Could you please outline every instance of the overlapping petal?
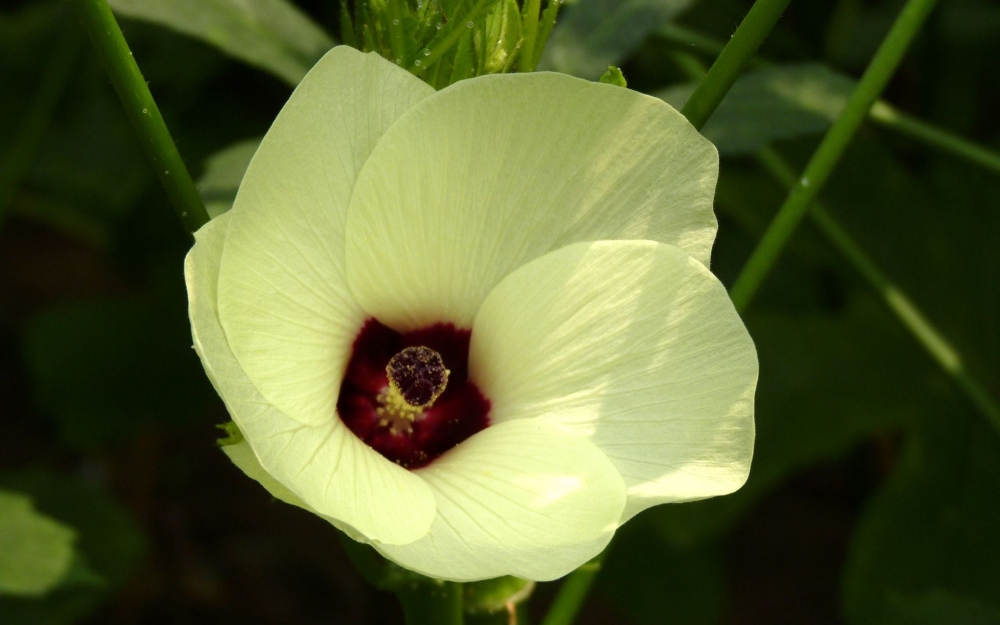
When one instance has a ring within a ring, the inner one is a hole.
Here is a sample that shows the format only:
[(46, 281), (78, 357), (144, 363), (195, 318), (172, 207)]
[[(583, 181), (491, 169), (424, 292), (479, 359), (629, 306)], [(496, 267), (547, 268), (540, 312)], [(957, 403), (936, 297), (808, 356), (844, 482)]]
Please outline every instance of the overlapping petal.
[(707, 265), (716, 228), (712, 204), (718, 169), (717, 151), (678, 112), (656, 99), (624, 89), (550, 73), (488, 76), (460, 82), (415, 105), (388, 130), (359, 175), (347, 217), (347, 273), (353, 293), (368, 312), (398, 331), (446, 320), (468, 328), (489, 291), (510, 272), (534, 258), (572, 242), (605, 239), (650, 239), (678, 245)]
[(458, 446), (426, 468), (416, 471), (433, 488), (437, 501), (437, 514), (428, 536), (412, 544), (393, 546), (374, 544), (384, 555), (405, 567), (438, 578), (465, 581), (510, 575), (536, 580), (550, 580), (566, 574), (601, 551), (613, 536), (625, 503), (625, 487), (613, 464), (593, 444), (551, 423), (535, 420), (518, 420), (489, 427)]
[(743, 484), (749, 471), (754, 438), (753, 399), (758, 367), (753, 343), (720, 282), (700, 263), (674, 246), (647, 241), (608, 241), (576, 244), (551, 253), (514, 271), (491, 292), (475, 319), (470, 354), (470, 377), (492, 401), (491, 419), (499, 423), (535, 417), (561, 424), (589, 438), (618, 468), (628, 489), (628, 501), (623, 520), (653, 504), (694, 500), (732, 492)]
[(242, 368), (270, 403), (304, 425), (316, 426), (331, 420), (352, 342), (367, 315), (352, 297), (344, 276), (344, 218), (358, 172), (385, 131), (413, 104), (433, 93), (433, 89), (409, 73), (373, 54), (363, 54), (345, 46), (331, 50), (307, 75), (278, 116), (250, 164), (235, 202), (219, 275), (219, 314), (229, 342)]
[[(185, 269), (194, 344), (209, 377), (245, 437), (262, 469), (285, 490), (271, 491), (286, 502), (286, 491), (318, 513), (354, 528), (367, 537), (393, 543), (413, 541), (425, 534), (435, 516), (434, 496), (421, 478), (390, 462), (357, 439), (334, 414), (317, 426), (305, 425), (289, 417), (263, 397), (235, 357), (220, 322), (217, 307), (219, 262), (226, 243), (227, 232), (236, 215), (227, 213), (213, 220), (196, 233), (196, 244), (187, 256)], [(260, 476), (247, 472), (260, 482)]]

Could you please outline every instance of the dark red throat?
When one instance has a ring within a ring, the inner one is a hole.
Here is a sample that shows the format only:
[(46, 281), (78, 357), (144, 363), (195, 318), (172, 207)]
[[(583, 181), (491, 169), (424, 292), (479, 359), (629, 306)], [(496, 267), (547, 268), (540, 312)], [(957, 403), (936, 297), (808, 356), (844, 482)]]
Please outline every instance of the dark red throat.
[[(490, 403), (468, 378), (468, 357), (471, 331), (459, 329), (451, 324), (437, 324), (402, 335), (373, 319), (368, 319), (354, 342), (352, 355), (340, 392), (337, 407), (341, 419), (354, 434), (389, 460), (409, 469), (423, 468), (447, 451), (489, 425)], [(383, 420), (376, 412), (380, 406), (379, 397), (389, 386), (386, 367), (390, 360), (406, 347), (426, 346), (440, 354), (449, 373), (447, 386), (431, 407), (424, 409), (423, 414), (414, 421), (409, 432), (396, 431), (379, 423)]]

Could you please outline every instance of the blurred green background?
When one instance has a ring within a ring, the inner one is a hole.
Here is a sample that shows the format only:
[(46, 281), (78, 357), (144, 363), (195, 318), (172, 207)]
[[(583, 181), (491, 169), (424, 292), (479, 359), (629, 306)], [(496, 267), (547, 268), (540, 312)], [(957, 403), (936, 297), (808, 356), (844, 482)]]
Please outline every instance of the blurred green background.
[[(399, 623), (402, 618), (393, 598), (368, 588), (347, 560), (332, 529), (324, 521), (272, 500), (216, 450), (216, 425), (228, 419), (190, 346), (181, 263), (189, 243), (159, 187), (112, 90), (69, 7), (60, 1), (4, 0), (0, 5), (0, 494), (0, 518), (45, 518), (47, 531), (62, 536), (62, 552), (49, 554), (53, 588), (36, 597), (0, 595), (0, 623)], [(1000, 433), (932, 359), (828, 239), (807, 220), (745, 317), (761, 358), (756, 456), (749, 483), (735, 496), (653, 509), (622, 527), (580, 624), (834, 623), (871, 624), (1000, 623)], [(864, 125), (822, 196), (828, 211), (951, 341), (967, 371), (1000, 397), (1000, 172), (933, 149), (883, 123)], [(127, 38), (211, 212), (225, 211), (254, 147), (302, 74), (337, 39), (339, 3), (314, 0), (243, 2), (235, 0), (113, 0)], [(895, 0), (795, 0), (762, 50), (770, 65), (755, 65), (704, 130), (724, 154), (716, 202), (721, 225), (712, 269), (730, 285), (786, 193), (753, 155), (767, 144), (800, 171), (903, 4)], [(630, 87), (682, 104), (690, 81), (712, 62), (712, 41), (725, 42), (752, 3), (747, 0), (580, 0), (566, 4), (542, 65), (595, 80), (609, 64), (621, 65)], [(942, 0), (882, 98), (899, 110), (1000, 153), (1000, 5), (994, 0)], [(558, 586), (542, 584), (531, 609), (540, 616)], [(0, 521), (0, 584), (4, 570), (4, 521)]]

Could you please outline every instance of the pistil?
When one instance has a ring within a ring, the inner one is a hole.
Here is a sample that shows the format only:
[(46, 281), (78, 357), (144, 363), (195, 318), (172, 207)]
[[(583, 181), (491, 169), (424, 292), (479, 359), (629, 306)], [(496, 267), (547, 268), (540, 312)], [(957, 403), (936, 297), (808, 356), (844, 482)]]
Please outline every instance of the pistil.
[(424, 346), (417, 346), (404, 349), (391, 358), (385, 369), (390, 385), (379, 394), (377, 399), (379, 406), (376, 410), (380, 426), (389, 428), (392, 435), (411, 435), (413, 430), (412, 424), (424, 415), (424, 410), (431, 407), (435, 401), (445, 390), (450, 372), (444, 365), (441, 355), (434, 350)]

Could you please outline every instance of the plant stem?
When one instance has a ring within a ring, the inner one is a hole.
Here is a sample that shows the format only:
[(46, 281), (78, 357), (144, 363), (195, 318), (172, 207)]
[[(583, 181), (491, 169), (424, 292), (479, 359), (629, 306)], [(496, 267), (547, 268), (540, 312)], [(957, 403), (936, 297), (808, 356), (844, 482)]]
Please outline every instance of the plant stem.
[(696, 128), (700, 129), (707, 121), (766, 38), (791, 0), (757, 0), (732, 37), (713, 64), (708, 73), (700, 83), (681, 111)]
[(464, 620), (462, 585), (454, 582), (440, 582), (436, 584), (418, 584), (411, 588), (406, 588), (395, 591), (402, 605), (407, 625), (462, 625)]
[(562, 7), (563, 1), (549, 0), (545, 8), (542, 12), (538, 29), (537, 41), (535, 45), (534, 55), (530, 67), (525, 71), (535, 71), (543, 53), (556, 21), (561, 5)]
[(883, 41), (840, 115), (828, 132), (806, 167), (804, 172), (789, 194), (733, 285), (730, 295), (738, 311), (745, 311), (809, 206), (813, 202), (833, 171), (861, 123), (891, 77), (920, 28), (935, 5), (936, 0), (908, 0), (887, 36)]
[(518, 59), (518, 72), (529, 72), (534, 70), (535, 47), (538, 36), (541, 5), (541, 0), (524, 0), (522, 12), (522, 30), (523, 42)]
[(89, 35), (100, 60), (113, 85), (166, 193), (186, 230), (192, 233), (209, 221), (209, 216), (188, 171), (183, 162), (118, 25), (106, 0), (72, 0), (77, 12)]
[(38, 91), (31, 102), (12, 139), (6, 157), (0, 161), (0, 225), (3, 220), (17, 190), (29, 170), (44, 137), (52, 115), (61, 99), (78, 54), (82, 33), (75, 24), (67, 23), (60, 30), (60, 34), (44, 71)]
[[(874, 122), (929, 146), (1000, 174), (1000, 154), (972, 142), (958, 135), (898, 110), (884, 100), (877, 100), (869, 111), (868, 118)], [(722, 43), (712, 38), (671, 22), (657, 30), (659, 36), (685, 50), (692, 50), (708, 56), (717, 56), (724, 47)], [(750, 64), (764, 67), (775, 65), (767, 59), (758, 56), (751, 60)]]
[[(818, 200), (809, 205), (809, 215), (823, 233), (848, 260), (943, 370), (952, 377), (974, 405), (1000, 430), (1000, 407), (980, 383), (965, 370), (961, 357), (951, 344), (899, 287), (888, 279), (873, 259), (869, 257)], [(778, 181), (789, 188), (793, 187), (797, 182), (796, 174), (790, 165), (772, 148), (767, 147), (758, 152), (757, 159)]]
[(577, 569), (567, 577), (561, 586), (551, 607), (540, 625), (571, 625), (582, 607), (588, 592), (595, 580), (601, 568), (602, 562), (610, 546), (605, 551)]
[(413, 60), (406, 53), (407, 50), (403, 28), (402, 20), (405, 9), (404, 4), (406, 0), (388, 0), (387, 4), (390, 20), (389, 24), (387, 25), (390, 37), (390, 44), (392, 56), (394, 61), (403, 65), (409, 66)]
[(1000, 175), (1000, 155), (954, 134), (936, 127), (900, 111), (883, 101), (874, 103), (869, 115), (870, 119), (877, 123), (930, 146), (959, 157)]

